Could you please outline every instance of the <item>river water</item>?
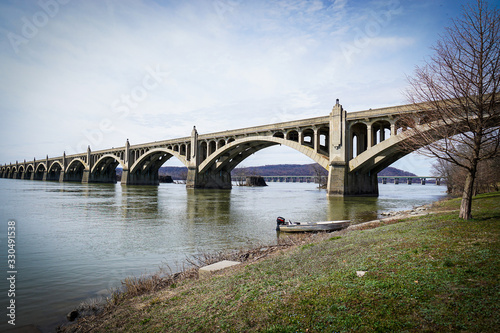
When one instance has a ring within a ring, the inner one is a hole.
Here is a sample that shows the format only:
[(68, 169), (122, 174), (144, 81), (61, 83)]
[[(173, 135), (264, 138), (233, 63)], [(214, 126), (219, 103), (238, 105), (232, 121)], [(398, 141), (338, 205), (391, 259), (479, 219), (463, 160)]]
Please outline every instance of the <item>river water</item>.
[[(0, 289), (0, 332), (12, 327), (8, 322), (9, 302), (15, 301), (15, 326), (34, 324), (45, 332), (53, 331), (58, 324), (65, 322), (65, 315), (84, 300), (106, 295), (110, 288), (118, 287), (125, 277), (156, 271), (162, 266), (175, 270), (181, 268), (187, 257), (194, 254), (276, 243), (275, 220), (278, 215), (293, 220), (314, 221), (349, 219), (357, 223), (377, 218), (382, 211), (409, 209), (435, 201), (445, 196), (446, 186), (393, 184), (379, 185), (380, 194), (379, 198), (327, 198), (325, 190), (318, 190), (313, 183), (271, 183), (263, 188), (235, 187), (231, 190), (188, 190), (182, 184), (162, 184), (158, 186), (123, 186), (119, 184), (83, 184), (0, 179), (0, 258), (3, 278)], [(7, 237), (9, 221), (15, 221), (15, 267), (8, 268), (8, 252)], [(6, 279), (15, 274), (15, 296), (9, 294), (12, 284)]]

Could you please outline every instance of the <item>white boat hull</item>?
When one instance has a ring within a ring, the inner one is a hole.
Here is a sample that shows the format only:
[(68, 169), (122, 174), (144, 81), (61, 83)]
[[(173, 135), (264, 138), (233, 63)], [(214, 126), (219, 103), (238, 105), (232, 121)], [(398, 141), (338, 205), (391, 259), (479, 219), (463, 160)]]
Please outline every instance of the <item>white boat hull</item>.
[(335, 221), (313, 222), (298, 222), (281, 225), (277, 225), (277, 230), (281, 232), (312, 232), (329, 231), (333, 231), (340, 230), (347, 227), (350, 223), (350, 220), (342, 220), (340, 221)]

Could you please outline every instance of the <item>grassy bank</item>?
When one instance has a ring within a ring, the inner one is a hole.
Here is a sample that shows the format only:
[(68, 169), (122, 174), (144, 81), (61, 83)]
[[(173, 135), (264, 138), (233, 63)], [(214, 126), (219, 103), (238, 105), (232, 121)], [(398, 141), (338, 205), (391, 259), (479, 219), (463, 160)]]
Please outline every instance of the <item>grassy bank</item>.
[[(68, 327), (66, 331), (197, 332), (237, 332), (248, 331), (271, 332), (387, 332), (391, 331), (428, 332), (460, 331), (473, 332), (494, 332), (500, 327), (498, 278), (499, 272), (500, 192), (478, 196), (474, 201), (474, 220), (466, 222), (458, 219), (458, 212), (437, 213), (425, 216), (384, 222), (373, 228), (366, 226), (364, 230), (350, 230), (324, 235), (277, 252), (261, 260), (237, 266), (205, 280), (185, 279), (153, 293), (120, 300), (119, 305), (110, 305), (100, 316), (83, 318), (75, 325)], [(435, 210), (458, 210), (459, 200), (437, 203)], [(364, 276), (358, 276), (357, 271), (365, 271)]]

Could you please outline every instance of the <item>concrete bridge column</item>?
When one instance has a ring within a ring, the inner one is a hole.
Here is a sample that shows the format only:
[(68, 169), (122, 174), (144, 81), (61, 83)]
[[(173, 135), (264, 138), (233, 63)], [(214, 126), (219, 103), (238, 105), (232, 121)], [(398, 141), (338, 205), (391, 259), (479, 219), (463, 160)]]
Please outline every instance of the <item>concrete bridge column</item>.
[(13, 172), (13, 176), (12, 178), (14, 179), (18, 179), (19, 169), (19, 164), (17, 160), (16, 163), (16, 170), (17, 171)]
[(315, 126), (313, 129), (314, 133), (314, 150), (317, 154), (319, 152), (320, 148), (320, 139), (319, 128)]
[(92, 161), (90, 144), (87, 149), (87, 165), (83, 171), (82, 179), (82, 183), (89, 183), (91, 170), (92, 168)]
[[(132, 185), (133, 183), (132, 175), (130, 174), (130, 170), (132, 162), (130, 157), (130, 144), (128, 139), (127, 138), (125, 149), (125, 154), (124, 159), (125, 165), (122, 171), (121, 181), (121, 185)], [(138, 156), (134, 156), (134, 160), (137, 160), (140, 156), (138, 151), (136, 151), (137, 155)]]
[(190, 159), (188, 167), (188, 172), (186, 182), (186, 188), (198, 188), (198, 167), (199, 163), (198, 158), (198, 133), (194, 125), (191, 135), (190, 155)]
[(378, 196), (378, 178), (376, 174), (366, 173), (368, 174), (352, 173), (348, 173), (346, 165), (331, 165), (329, 174), (327, 192), (328, 196)]
[[(330, 150), (330, 163), (327, 187), (327, 195), (332, 196), (378, 196), (378, 179), (376, 173), (350, 173), (348, 170), (348, 162), (349, 140), (350, 134), (347, 130), (346, 120), (347, 114), (337, 100), (330, 114)], [(358, 136), (358, 154), (365, 150), (365, 142), (366, 136)]]
[(188, 173), (186, 181), (186, 188), (196, 188), (207, 189), (211, 188), (216, 189), (232, 189), (231, 176), (231, 170), (208, 170), (201, 173), (199, 171), (199, 166), (204, 158), (202, 149), (200, 149), (200, 143), (198, 139), (198, 132), (194, 126), (191, 135), (191, 148), (188, 169)]
[(63, 152), (63, 156), (62, 161), (63, 167), (61, 171), (60, 170), (59, 178), (59, 182), (65, 182), (66, 180), (66, 176), (65, 178), (67, 165), (66, 160), (66, 156), (65, 152)]
[(48, 155), (46, 155), (46, 161), (45, 166), (46, 168), (43, 173), (42, 180), (43, 181), (47, 181), (48, 175), (49, 163), (48, 159)]
[[(332, 196), (344, 196), (346, 192), (347, 170), (346, 146), (348, 134), (346, 132), (346, 112), (345, 112), (337, 99), (335, 105), (331, 111), (329, 125), (330, 129), (329, 138), (330, 142), (329, 143), (329, 171), (327, 183), (327, 195)], [(316, 140), (317, 135), (315, 135)]]
[(379, 142), (383, 142), (385, 139), (385, 130), (384, 126), (380, 126), (379, 138)]
[(373, 124), (367, 124), (367, 149), (371, 148), (373, 145), (372, 125)]
[(35, 180), (36, 168), (37, 170), (36, 158), (34, 158), (33, 163), (33, 171), (31, 175), (30, 180)]

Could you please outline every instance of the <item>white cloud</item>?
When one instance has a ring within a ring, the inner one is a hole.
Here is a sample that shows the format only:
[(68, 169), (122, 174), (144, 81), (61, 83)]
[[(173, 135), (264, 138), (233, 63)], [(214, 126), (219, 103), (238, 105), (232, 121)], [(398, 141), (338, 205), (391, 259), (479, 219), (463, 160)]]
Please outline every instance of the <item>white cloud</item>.
[[(0, 30), (5, 38), (0, 41), (0, 97), (3, 119), (1, 127), (0, 163), (32, 156), (43, 157), (90, 143), (93, 150), (122, 145), (128, 137), (133, 144), (186, 136), (195, 124), (202, 133), (263, 124), (272, 120), (280, 121), (327, 115), (338, 97), (350, 112), (370, 107), (388, 106), (403, 101), (400, 92), (404, 87), (404, 73), (411, 72), (420, 53), (408, 50), (427, 48), (418, 37), (402, 33), (398, 26), (403, 15), (421, 15), (425, 13), (397, 1), (370, 2), (326, 1), (253, 1), (223, 0), (210, 2), (202, 1), (71, 1), (65, 5), (59, 5), (57, 13), (30, 38), (13, 48), (7, 36), (9, 32), (23, 36), (24, 18), (30, 20), (43, 9), (35, 3), (0, 3)], [(144, 81), (149, 69), (158, 67), (165, 75), (160, 83), (143, 94)], [(104, 131), (101, 140), (88, 140), (108, 120), (113, 130)], [(342, 50), (342, 44), (356, 46), (356, 51), (348, 60)], [(135, 93), (131, 107), (123, 101)], [(379, 27), (369, 26), (366, 22), (379, 22)], [(374, 13), (382, 15), (385, 21), (375, 19)], [(360, 40), (360, 31), (365, 34), (366, 40)]]

